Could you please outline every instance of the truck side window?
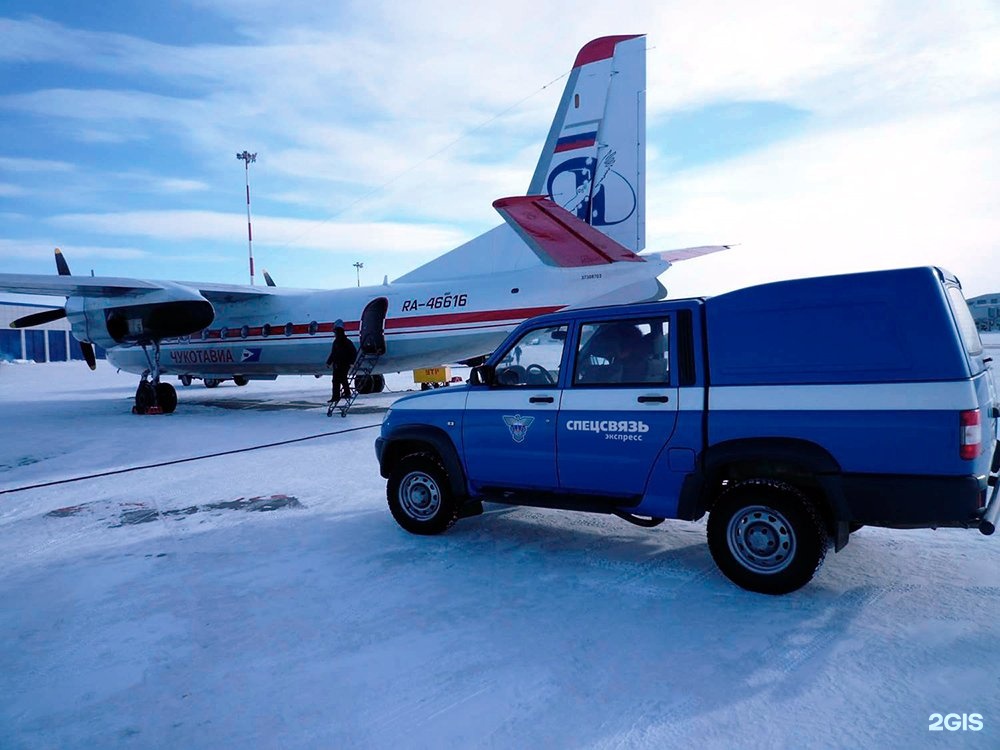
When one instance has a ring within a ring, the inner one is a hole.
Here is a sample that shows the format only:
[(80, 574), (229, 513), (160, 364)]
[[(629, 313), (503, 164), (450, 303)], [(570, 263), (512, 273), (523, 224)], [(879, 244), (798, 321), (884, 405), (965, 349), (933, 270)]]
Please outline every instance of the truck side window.
[(494, 383), (499, 386), (551, 386), (558, 383), (563, 351), (568, 329), (566, 325), (529, 330), (507, 350), (496, 367)]
[(575, 386), (602, 385), (669, 385), (669, 318), (665, 318), (607, 321), (582, 324), (575, 361), (573, 382)]

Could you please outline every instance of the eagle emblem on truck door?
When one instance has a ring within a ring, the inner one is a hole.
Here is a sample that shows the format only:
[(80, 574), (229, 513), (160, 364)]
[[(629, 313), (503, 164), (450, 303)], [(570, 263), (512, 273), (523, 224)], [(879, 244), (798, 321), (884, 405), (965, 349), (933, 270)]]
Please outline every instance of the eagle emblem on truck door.
[(531, 416), (522, 416), (518, 414), (512, 416), (504, 415), (503, 420), (509, 429), (512, 439), (517, 443), (522, 443), (525, 439), (528, 430), (535, 418)]

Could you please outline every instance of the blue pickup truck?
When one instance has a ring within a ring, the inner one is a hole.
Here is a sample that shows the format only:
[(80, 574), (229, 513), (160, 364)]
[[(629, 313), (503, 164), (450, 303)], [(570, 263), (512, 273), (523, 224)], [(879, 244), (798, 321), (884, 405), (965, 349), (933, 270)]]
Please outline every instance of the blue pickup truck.
[(964, 527), (993, 533), (1000, 507), (996, 492), (998, 399), (980, 339), (956, 278), (941, 269), (926, 267), (775, 282), (712, 297), (560, 311), (523, 322), (473, 375), (467, 385), (400, 398), (386, 414), (376, 446), (391, 513), (403, 528), (417, 534), (437, 534), (460, 518), (482, 512), (482, 501), (612, 514), (646, 527), (667, 519), (696, 520), (708, 512), (707, 538), (714, 560), (725, 575), (743, 588), (769, 594), (789, 593), (808, 583), (822, 563), (829, 546), (842, 550), (852, 532), (864, 525), (898, 528)]

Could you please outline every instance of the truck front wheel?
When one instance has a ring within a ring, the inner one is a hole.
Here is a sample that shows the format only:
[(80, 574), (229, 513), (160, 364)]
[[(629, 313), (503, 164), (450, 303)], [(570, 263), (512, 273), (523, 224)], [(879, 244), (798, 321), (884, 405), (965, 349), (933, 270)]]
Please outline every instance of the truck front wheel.
[(828, 537), (818, 513), (807, 497), (792, 486), (775, 480), (758, 479), (741, 482), (729, 488), (720, 495), (710, 513), (707, 531), (709, 548), (718, 567), (731, 581), (748, 590), (773, 595), (791, 593), (809, 582), (824, 560), (828, 544)]
[(438, 534), (450, 528), (458, 518), (459, 506), (451, 490), (445, 470), (438, 459), (430, 453), (409, 454), (398, 461), (390, 473), (387, 483), (387, 499), (390, 511), (399, 525), (411, 533), (426, 535)]

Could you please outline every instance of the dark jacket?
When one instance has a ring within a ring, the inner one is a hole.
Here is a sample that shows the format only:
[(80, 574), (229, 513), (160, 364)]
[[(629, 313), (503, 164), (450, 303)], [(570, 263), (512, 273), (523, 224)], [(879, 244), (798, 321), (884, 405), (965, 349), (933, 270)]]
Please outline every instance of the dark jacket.
[(357, 350), (354, 344), (346, 335), (343, 329), (337, 328), (335, 332), (334, 340), (332, 345), (331, 352), (326, 362), (327, 367), (333, 366), (338, 369), (349, 369), (354, 362), (357, 356)]

